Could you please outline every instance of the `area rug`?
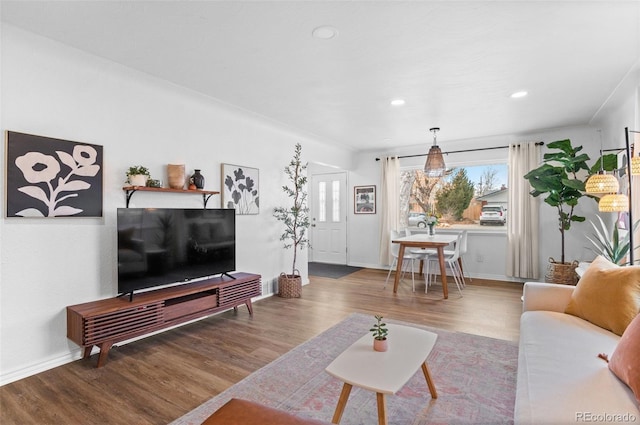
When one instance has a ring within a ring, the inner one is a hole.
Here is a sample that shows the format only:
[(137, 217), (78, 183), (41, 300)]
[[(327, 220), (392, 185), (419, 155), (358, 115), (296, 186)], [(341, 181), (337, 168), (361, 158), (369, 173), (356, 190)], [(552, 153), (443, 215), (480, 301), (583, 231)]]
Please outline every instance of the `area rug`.
[(329, 278), (337, 279), (348, 275), (362, 269), (361, 267), (356, 267), (344, 265), (323, 263), (315, 262), (309, 262), (308, 265), (308, 272), (310, 276), (324, 277)]
[[(396, 394), (387, 396), (388, 425), (457, 424), (513, 424), (518, 348), (516, 343), (462, 333), (451, 332), (392, 320), (386, 322), (402, 324), (436, 332), (439, 338), (427, 361), (439, 396), (432, 401), (423, 373), (419, 369), (403, 389)], [(375, 319), (371, 316), (354, 313), (345, 320), (297, 347), (172, 423), (172, 425), (198, 425), (231, 398), (241, 398), (293, 413), (302, 417), (331, 421), (343, 384), (323, 371), (333, 359), (368, 331)], [(375, 393), (354, 386), (340, 422), (344, 425), (374, 425), (378, 423)]]

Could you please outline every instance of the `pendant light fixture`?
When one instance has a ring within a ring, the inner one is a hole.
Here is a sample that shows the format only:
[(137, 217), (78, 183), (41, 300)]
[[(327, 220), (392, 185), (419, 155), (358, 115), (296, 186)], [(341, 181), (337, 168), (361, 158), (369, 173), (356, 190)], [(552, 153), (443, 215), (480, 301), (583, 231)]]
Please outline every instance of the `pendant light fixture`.
[(429, 129), (433, 134), (433, 145), (430, 147), (424, 169), (424, 172), (427, 177), (431, 178), (444, 176), (446, 170), (446, 166), (444, 161), (443, 154), (439, 146), (437, 145), (436, 134), (441, 128), (435, 127)]
[(614, 194), (618, 192), (619, 188), (619, 183), (617, 179), (614, 175), (606, 174), (603, 168), (603, 164), (604, 160), (603, 156), (602, 141), (601, 130), (597, 130), (600, 132), (600, 169), (597, 174), (592, 175), (587, 181), (585, 185), (585, 191), (589, 194)]
[(607, 194), (601, 198), (598, 204), (598, 210), (601, 212), (625, 212), (629, 211), (629, 199), (625, 194)]

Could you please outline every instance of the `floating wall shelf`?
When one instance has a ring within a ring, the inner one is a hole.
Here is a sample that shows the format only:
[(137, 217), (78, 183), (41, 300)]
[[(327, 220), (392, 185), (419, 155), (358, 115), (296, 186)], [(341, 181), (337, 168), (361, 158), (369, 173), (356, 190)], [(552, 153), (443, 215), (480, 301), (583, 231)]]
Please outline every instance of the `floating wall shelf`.
[(143, 186), (126, 186), (122, 188), (126, 193), (126, 207), (129, 207), (130, 200), (133, 194), (138, 191), (155, 192), (173, 193), (194, 194), (202, 194), (204, 207), (206, 209), (208, 201), (212, 195), (215, 195), (221, 193), (217, 191), (195, 190), (176, 189), (168, 188), (151, 187)]

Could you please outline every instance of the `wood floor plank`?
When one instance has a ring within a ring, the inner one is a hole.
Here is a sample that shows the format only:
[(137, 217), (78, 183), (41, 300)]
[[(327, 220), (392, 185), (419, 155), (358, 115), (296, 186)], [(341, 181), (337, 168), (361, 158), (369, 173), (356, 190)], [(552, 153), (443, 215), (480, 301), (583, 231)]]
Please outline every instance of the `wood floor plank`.
[(176, 419), (296, 346), (336, 324), (354, 312), (372, 315), (381, 314), (387, 318), (513, 341), (518, 340), (522, 284), (475, 279), (467, 284), (462, 297), (451, 287), (448, 301), (442, 298), (442, 288), (437, 283), (424, 294), (424, 281), (417, 279), (415, 294), (411, 289), (410, 278), (401, 282), (397, 295), (392, 292), (393, 281), (383, 290), (386, 272), (380, 270), (364, 269), (340, 279), (310, 277), (311, 283), (303, 287), (302, 298), (285, 299), (274, 296), (255, 302), (253, 318), (242, 307), (236, 312), (231, 310), (191, 324), (111, 349), (106, 367), (95, 369), (96, 355), (88, 360), (79, 360), (4, 386), (0, 388), (0, 421), (3, 425), (16, 424), (164, 424)]

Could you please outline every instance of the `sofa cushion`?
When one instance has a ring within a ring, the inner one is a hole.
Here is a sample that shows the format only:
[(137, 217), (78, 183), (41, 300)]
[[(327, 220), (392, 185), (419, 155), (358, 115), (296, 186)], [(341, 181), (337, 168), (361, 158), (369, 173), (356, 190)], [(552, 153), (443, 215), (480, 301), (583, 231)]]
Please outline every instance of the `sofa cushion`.
[(577, 317), (557, 312), (539, 311), (529, 311), (522, 314), (521, 321), (516, 401), (514, 416), (515, 424), (568, 424), (588, 421), (588, 415), (605, 412), (612, 415), (632, 415), (640, 416), (634, 394), (608, 370), (607, 363), (598, 357), (598, 353), (612, 353), (621, 337)]
[(628, 325), (638, 313), (640, 306), (640, 266), (620, 267), (608, 261), (603, 256), (598, 256), (587, 269), (575, 288), (565, 312), (584, 319), (605, 329), (609, 330), (621, 336)]
[(637, 315), (625, 331), (610, 359), (609, 366), (610, 370), (622, 381), (631, 388), (635, 395), (637, 401), (640, 403), (640, 315)]

